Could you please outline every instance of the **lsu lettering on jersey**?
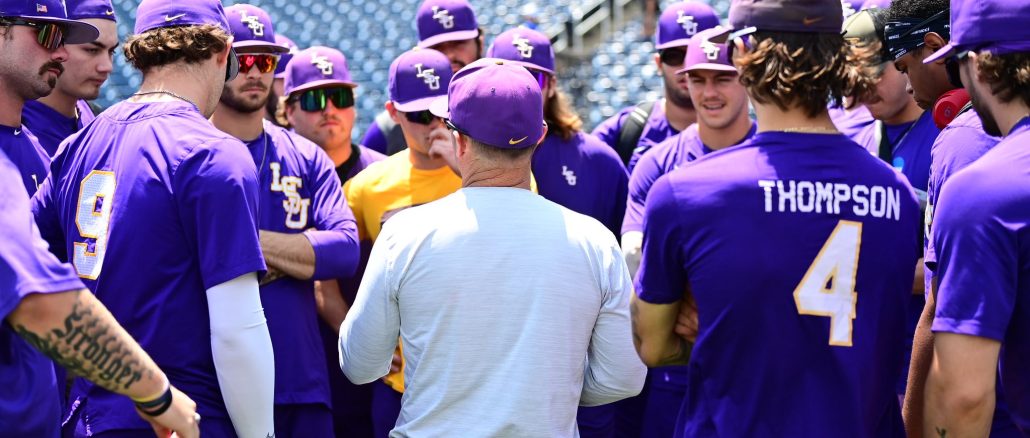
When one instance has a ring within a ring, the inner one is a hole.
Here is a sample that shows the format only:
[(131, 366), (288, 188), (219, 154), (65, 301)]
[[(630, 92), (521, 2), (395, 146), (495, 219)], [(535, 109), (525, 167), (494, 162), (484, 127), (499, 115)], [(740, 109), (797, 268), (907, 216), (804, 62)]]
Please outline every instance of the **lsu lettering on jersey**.
[[(203, 417), (228, 419), (212, 359), (206, 290), (242, 275), (266, 270), (258, 239), (256, 216), (258, 204), (256, 170), (252, 157), (241, 142), (217, 130), (192, 104), (181, 102), (134, 103), (124, 101), (108, 109), (84, 129), (69, 138), (51, 166), (52, 173), (33, 200), (32, 207), (41, 232), (53, 251), (64, 254), (87, 286), (167, 374), (172, 384), (195, 400)], [(78, 378), (72, 390), (72, 398), (86, 399), (83, 420), (93, 433), (118, 429), (151, 429), (136, 413), (130, 400)]]
[(340, 180), (330, 159), (318, 146), (298, 135), (265, 121), (263, 134), (254, 141), (246, 143), (258, 169), (259, 192), (258, 223), (261, 230), (292, 234), (304, 233), (314, 249), (316, 263), (313, 278), (306, 280), (284, 277), (261, 286), (261, 297), (276, 358), (275, 404), (301, 404), (318, 403), (330, 407), (330, 394), (326, 364), (326, 354), (321, 341), (314, 292), (314, 281), (347, 277), (353, 274), (359, 258), (358, 238), (354, 218), (343, 197)]
[(642, 261), (635, 290), (645, 302), (663, 304), (679, 302), (689, 287), (699, 312), (699, 333), (688, 367), (688, 389), (677, 427), (677, 436), (793, 436), (876, 437), (904, 436), (895, 385), (901, 369), (905, 318), (919, 247), (919, 205), (903, 177), (843, 135), (760, 132), (743, 145), (712, 153), (657, 180), (646, 202)]

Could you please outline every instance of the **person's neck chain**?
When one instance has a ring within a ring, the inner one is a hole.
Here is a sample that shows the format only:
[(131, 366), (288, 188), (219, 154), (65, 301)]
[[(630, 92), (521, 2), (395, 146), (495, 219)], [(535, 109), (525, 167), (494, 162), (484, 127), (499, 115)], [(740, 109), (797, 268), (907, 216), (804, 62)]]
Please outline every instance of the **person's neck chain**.
[(170, 91), (164, 90), (156, 90), (154, 91), (139, 91), (131, 95), (131, 97), (151, 95), (156, 95), (161, 94), (170, 96), (177, 99), (181, 100), (190, 104), (199, 111), (198, 105), (191, 100), (174, 93)]
[(782, 132), (793, 133), (809, 133), (832, 134), (839, 134), (840, 132), (837, 128), (821, 127), (817, 127), (811, 126), (809, 127), (802, 127), (786, 128), (781, 130)]

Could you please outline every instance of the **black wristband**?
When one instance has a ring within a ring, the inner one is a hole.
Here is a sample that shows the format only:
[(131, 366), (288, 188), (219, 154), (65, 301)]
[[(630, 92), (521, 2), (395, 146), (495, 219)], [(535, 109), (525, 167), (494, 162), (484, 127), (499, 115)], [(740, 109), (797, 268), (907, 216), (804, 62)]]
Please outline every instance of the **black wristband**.
[(143, 402), (137, 402), (136, 407), (143, 413), (149, 416), (154, 417), (161, 415), (171, 407), (172, 403), (172, 394), (171, 385), (161, 396), (151, 401)]

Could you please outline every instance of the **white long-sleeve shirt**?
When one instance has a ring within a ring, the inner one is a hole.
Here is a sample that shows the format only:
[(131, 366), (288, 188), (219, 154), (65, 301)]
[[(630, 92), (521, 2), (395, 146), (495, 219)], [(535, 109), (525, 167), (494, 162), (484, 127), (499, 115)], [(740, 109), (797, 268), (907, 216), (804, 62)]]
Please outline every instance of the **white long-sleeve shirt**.
[(632, 282), (613, 234), (597, 221), (564, 208), (526, 190), (510, 188), (465, 188), (440, 200), (399, 213), (389, 220), (376, 242), (354, 304), (341, 328), (340, 349), (341, 368), (351, 381), (362, 385), (386, 375), (399, 336), (404, 350), (406, 389), (398, 422), (390, 436), (577, 437), (576, 407), (610, 403), (639, 393), (647, 371), (633, 349), (629, 309)]

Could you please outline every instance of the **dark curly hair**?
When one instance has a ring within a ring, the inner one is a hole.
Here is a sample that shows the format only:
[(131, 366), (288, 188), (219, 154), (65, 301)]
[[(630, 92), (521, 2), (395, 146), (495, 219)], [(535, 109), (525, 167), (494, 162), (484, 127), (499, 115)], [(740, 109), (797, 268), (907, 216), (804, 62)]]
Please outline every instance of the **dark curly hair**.
[(151, 68), (167, 65), (182, 60), (190, 64), (198, 63), (211, 58), (214, 54), (225, 50), (229, 43), (230, 35), (218, 26), (212, 25), (202, 25), (200, 26), (185, 26), (158, 28), (139, 34), (130, 36), (123, 48), (127, 60), (138, 70), (145, 73)]
[(907, 18), (910, 19), (926, 19), (942, 11), (950, 10), (950, 5), (949, 0), (894, 0), (887, 10), (887, 17), (889, 21), (895, 21)]
[(976, 58), (977, 66), (983, 79), (989, 84), (992, 93), (1005, 103), (1011, 102), (1015, 99), (1021, 99), (1024, 104), (1030, 106), (1030, 53), (1018, 53), (999, 55), (994, 55), (987, 52), (980, 52)]
[(821, 34), (786, 32), (758, 32), (752, 35), (756, 43), (754, 49), (736, 59), (741, 81), (755, 101), (765, 104), (772, 103), (785, 110), (792, 106), (800, 106), (810, 118), (826, 110), (828, 101), (841, 105), (845, 96), (855, 97), (859, 101), (873, 95), (879, 75), (874, 67), (875, 63), (858, 58), (862, 56), (872, 56), (872, 51), (857, 52), (847, 45), (840, 34)]

